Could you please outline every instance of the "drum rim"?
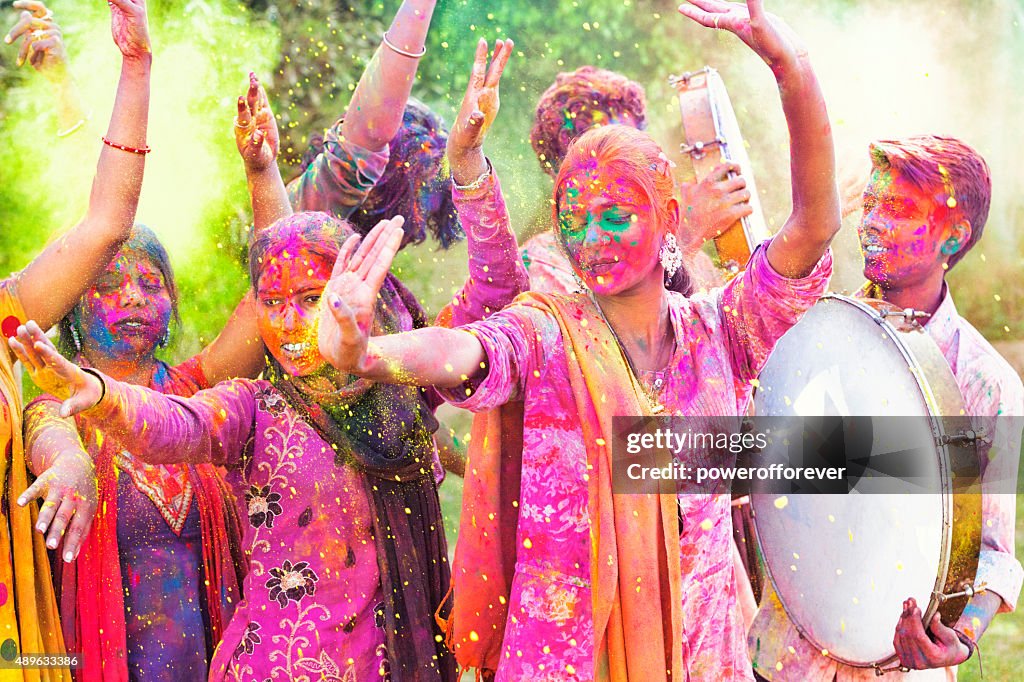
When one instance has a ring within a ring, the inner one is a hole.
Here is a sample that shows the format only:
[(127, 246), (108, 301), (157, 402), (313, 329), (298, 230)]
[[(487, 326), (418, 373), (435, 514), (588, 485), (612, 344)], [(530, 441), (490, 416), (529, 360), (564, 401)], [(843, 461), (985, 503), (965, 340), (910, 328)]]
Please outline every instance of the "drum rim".
[[(903, 335), (870, 305), (853, 297), (835, 293), (827, 293), (813, 305), (826, 301), (849, 304), (857, 311), (866, 315), (879, 326), (906, 361), (931, 414), (929, 422), (934, 437), (940, 438), (945, 434), (944, 421), (935, 392), (923, 373), (924, 365), (913, 352)], [(947, 587), (951, 563), (955, 514), (955, 502), (950, 480), (951, 454), (947, 446), (940, 446), (937, 441), (936, 449), (943, 453), (939, 458), (940, 469), (946, 474), (942, 480), (942, 502), (943, 528), (940, 549), (940, 564), (924, 616), (924, 621), (928, 622), (939, 609), (940, 603), (934, 594)], [(875, 668), (889, 664), (897, 659), (895, 654), (872, 662), (853, 661), (837, 655), (819, 643), (793, 615), (783, 598), (766, 556), (761, 533), (757, 532), (757, 514), (752, 502), (755, 534), (765, 571), (777, 598), (791, 624), (796, 628), (800, 635), (823, 655), (842, 664), (860, 668)], [(750, 402), (752, 408), (759, 389), (755, 389)]]

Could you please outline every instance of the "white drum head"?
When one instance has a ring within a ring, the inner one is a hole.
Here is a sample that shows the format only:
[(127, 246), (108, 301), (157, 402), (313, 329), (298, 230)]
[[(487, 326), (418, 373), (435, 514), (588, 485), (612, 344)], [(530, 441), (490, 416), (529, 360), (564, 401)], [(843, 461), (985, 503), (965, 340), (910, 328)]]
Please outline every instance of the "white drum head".
[[(751, 500), (760, 547), (774, 588), (789, 617), (813, 645), (835, 659), (853, 665), (870, 666), (894, 655), (893, 636), (904, 599), (912, 595), (924, 607), (945, 579), (952, 512), (951, 497), (937, 494), (854, 494), (846, 495), (753, 495)], [(760, 376), (754, 407), (758, 416), (839, 416), (930, 415), (929, 406), (911, 357), (891, 327), (879, 324), (870, 308), (849, 299), (831, 296), (822, 299), (781, 339)], [(901, 449), (901, 438), (909, 445), (931, 442), (928, 422), (920, 419), (921, 431), (901, 434), (884, 428), (874, 433), (876, 451), (893, 452)], [(946, 469), (937, 451), (933, 462), (919, 462), (919, 471), (939, 490)], [(856, 489), (860, 493), (870, 492), (871, 481), (862, 478)]]

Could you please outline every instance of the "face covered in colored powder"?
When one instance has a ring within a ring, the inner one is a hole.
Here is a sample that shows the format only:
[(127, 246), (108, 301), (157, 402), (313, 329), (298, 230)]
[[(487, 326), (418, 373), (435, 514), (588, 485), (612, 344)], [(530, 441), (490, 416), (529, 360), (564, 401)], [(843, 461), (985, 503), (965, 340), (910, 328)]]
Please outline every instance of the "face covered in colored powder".
[(870, 281), (887, 288), (911, 286), (943, 272), (948, 257), (964, 245), (969, 234), (958, 228), (958, 211), (948, 205), (949, 195), (941, 188), (934, 191), (922, 190), (899, 174), (889, 169), (875, 169), (863, 195), (863, 217), (858, 229), (862, 252), (865, 260), (864, 275)]
[(320, 296), (331, 274), (333, 264), (328, 262), (321, 256), (313, 253), (299, 239), (291, 238), (283, 249), (277, 249), (261, 271), (256, 288), (258, 328), (265, 345), (287, 374), (300, 377), (309, 375), (323, 368), (326, 363), (318, 351), (317, 334)]
[(119, 253), (83, 297), (78, 316), (77, 323), (83, 345), (90, 350), (116, 360), (129, 360), (152, 355), (161, 341), (166, 338), (172, 311), (172, 299), (162, 272), (142, 251), (131, 249)]
[(640, 186), (606, 167), (582, 170), (571, 175), (561, 188), (558, 211), (558, 229), (576, 273), (593, 292), (603, 295), (613, 295), (630, 290), (658, 269), (658, 276), (662, 276), (658, 261), (663, 231), (648, 197)]

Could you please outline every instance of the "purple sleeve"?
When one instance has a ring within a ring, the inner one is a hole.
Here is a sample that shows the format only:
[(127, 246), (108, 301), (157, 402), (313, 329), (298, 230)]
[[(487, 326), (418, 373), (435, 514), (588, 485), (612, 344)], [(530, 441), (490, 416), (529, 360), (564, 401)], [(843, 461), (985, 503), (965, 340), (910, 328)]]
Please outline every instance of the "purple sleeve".
[(374, 153), (341, 138), (341, 120), (326, 132), (324, 148), (302, 175), (291, 182), (288, 187), (289, 198), (295, 211), (324, 211), (342, 219), (348, 218), (363, 201), (384, 173), (389, 159), (389, 149)]
[(226, 381), (187, 398), (162, 394), (144, 387), (123, 383), (104, 376), (106, 394), (97, 406), (84, 413), (86, 417), (134, 445), (141, 459), (151, 464), (188, 463), (210, 462), (231, 468), (239, 466), (244, 452), (252, 437), (256, 405), (254, 381), (242, 379)]
[(828, 249), (808, 276), (797, 279), (790, 279), (776, 273), (766, 257), (769, 240), (760, 245), (750, 259), (747, 269), (722, 288), (710, 292), (712, 298), (717, 297), (718, 312), (730, 351), (734, 374), (739, 388), (747, 389), (760, 372), (778, 341), (826, 291), (832, 270), (832, 252)]
[(550, 337), (552, 325), (557, 335), (557, 325), (538, 309), (527, 305), (513, 304), (481, 321), (459, 328), (472, 334), (480, 341), (486, 356), (486, 375), (472, 384), (468, 382), (461, 387), (437, 390), (444, 399), (455, 406), (474, 412), (488, 411), (523, 396), (529, 375), (540, 376), (545, 367), (543, 349), (556, 341)]
[(529, 289), (529, 280), (509, 218), (499, 181), (492, 170), (481, 187), (471, 190), (463, 190), (453, 187), (453, 199), (467, 237), (469, 275), (462, 288), (438, 318), (453, 327), (485, 319), (488, 315), (507, 306), (521, 293)]

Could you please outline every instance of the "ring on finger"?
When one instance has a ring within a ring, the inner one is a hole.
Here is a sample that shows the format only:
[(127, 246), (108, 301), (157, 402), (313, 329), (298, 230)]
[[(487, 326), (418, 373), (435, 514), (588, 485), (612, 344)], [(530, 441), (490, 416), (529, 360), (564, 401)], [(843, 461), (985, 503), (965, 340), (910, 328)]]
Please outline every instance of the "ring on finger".
[(249, 128), (249, 124), (244, 124), (240, 123), (239, 119), (236, 117), (234, 120), (234, 127), (241, 129), (245, 129)]
[(719, 23), (721, 16), (722, 15), (716, 14), (714, 18), (714, 28), (717, 29), (719, 28)]

